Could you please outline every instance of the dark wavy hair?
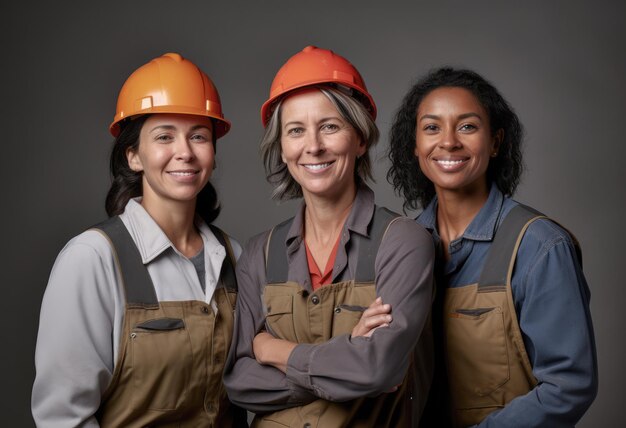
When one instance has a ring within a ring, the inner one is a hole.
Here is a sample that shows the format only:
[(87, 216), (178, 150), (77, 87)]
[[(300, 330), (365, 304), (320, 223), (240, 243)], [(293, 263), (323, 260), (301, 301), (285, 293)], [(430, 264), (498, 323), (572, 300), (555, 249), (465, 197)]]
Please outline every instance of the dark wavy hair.
[(433, 184), (420, 169), (418, 161), (414, 153), (416, 141), (417, 111), (424, 97), (437, 88), (446, 87), (457, 87), (466, 89), (473, 93), (489, 115), (491, 135), (495, 135), (499, 130), (503, 130), (503, 139), (500, 144), (497, 156), (490, 160), (487, 172), (488, 183), (494, 183), (505, 195), (510, 196), (515, 192), (523, 170), (523, 163), (521, 149), (523, 134), (523, 129), (518, 117), (511, 107), (494, 86), (476, 72), (470, 70), (445, 67), (432, 71), (417, 81), (406, 95), (396, 114), (390, 133), (390, 145), (388, 156), (391, 162), (391, 167), (387, 174), (387, 179), (393, 186), (396, 193), (404, 197), (404, 209), (416, 209), (420, 204), (424, 209), (435, 196), (435, 189)]
[[(142, 127), (149, 115), (145, 115), (123, 122), (120, 133), (114, 143), (110, 158), (110, 172), (113, 179), (105, 201), (105, 210), (110, 217), (121, 214), (129, 200), (135, 197), (142, 196), (142, 173), (133, 171), (129, 166), (126, 154), (128, 149), (137, 150), (139, 145), (139, 137)], [(197, 214), (208, 224), (212, 223), (218, 216), (221, 209), (215, 189), (209, 181), (197, 196), (196, 209)], [(213, 145), (217, 144), (214, 138)]]

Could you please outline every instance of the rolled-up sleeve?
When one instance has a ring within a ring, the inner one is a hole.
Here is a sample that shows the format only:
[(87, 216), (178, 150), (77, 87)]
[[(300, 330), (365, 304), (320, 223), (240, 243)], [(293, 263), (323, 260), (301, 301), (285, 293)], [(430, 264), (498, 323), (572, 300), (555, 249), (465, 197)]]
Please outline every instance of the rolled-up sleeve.
[(381, 393), (401, 383), (405, 376), (411, 360), (413, 350), (428, 320), (432, 298), (434, 246), (430, 235), (412, 220), (400, 217), (391, 224), (380, 246), (375, 263), (377, 294), (382, 297), (383, 302), (391, 305), (393, 320), (389, 327), (377, 329), (370, 338), (341, 335), (321, 344), (299, 344), (292, 353), (288, 361), (287, 378), (293, 384), (310, 390), (318, 397), (332, 401), (344, 401)]
[[(520, 324), (524, 340), (538, 385), (527, 394), (511, 401), (504, 409), (493, 413), (481, 423), (480, 427), (571, 427), (575, 425), (594, 400), (597, 392), (597, 367), (594, 338), (589, 306), (589, 290), (577, 258), (572, 242), (565, 232), (546, 221), (541, 224), (533, 224), (522, 242), (518, 259), (519, 268), (525, 267), (527, 271), (519, 272), (522, 281), (513, 288)], [(520, 263), (523, 251), (534, 253), (530, 263)], [(534, 250), (532, 243), (534, 233), (543, 244)], [(524, 250), (524, 241), (529, 242)]]
[(75, 426), (94, 427), (99, 426), (94, 416), (100, 404), (102, 394), (109, 384), (113, 368), (113, 348), (112, 344), (114, 311), (115, 274), (94, 248), (83, 243), (70, 242), (59, 255), (52, 270), (43, 300), (35, 355), (36, 375), (32, 396), (32, 411), (37, 426), (64, 427)]

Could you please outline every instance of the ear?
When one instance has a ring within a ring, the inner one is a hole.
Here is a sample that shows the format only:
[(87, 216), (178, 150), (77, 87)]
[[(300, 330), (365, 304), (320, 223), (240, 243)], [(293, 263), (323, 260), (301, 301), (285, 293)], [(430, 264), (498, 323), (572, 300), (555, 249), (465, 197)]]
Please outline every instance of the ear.
[(503, 129), (499, 129), (495, 134), (493, 140), (493, 144), (492, 157), (496, 157), (497, 156), (503, 140), (504, 138), (504, 131)]
[(285, 159), (284, 153), (281, 151), (281, 158), (282, 162), (286, 164), (287, 163)]
[(367, 151), (367, 147), (365, 143), (362, 138), (359, 138), (359, 144), (357, 150), (357, 158), (359, 158), (364, 155)]
[(130, 148), (129, 147), (126, 151), (126, 153), (127, 161), (131, 170), (136, 171), (134, 172), (139, 172), (143, 171), (143, 166), (137, 151)]

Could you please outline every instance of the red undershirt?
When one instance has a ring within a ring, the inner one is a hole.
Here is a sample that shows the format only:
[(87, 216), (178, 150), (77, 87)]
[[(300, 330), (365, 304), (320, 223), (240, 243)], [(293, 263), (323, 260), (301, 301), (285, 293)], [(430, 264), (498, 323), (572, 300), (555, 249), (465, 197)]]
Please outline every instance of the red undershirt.
[(340, 233), (334, 245), (326, 265), (324, 272), (322, 273), (316, 263), (305, 240), (305, 244), (307, 259), (312, 287), (314, 291), (322, 286), (330, 284), (332, 281), (332, 274), (340, 239), (341, 235)]

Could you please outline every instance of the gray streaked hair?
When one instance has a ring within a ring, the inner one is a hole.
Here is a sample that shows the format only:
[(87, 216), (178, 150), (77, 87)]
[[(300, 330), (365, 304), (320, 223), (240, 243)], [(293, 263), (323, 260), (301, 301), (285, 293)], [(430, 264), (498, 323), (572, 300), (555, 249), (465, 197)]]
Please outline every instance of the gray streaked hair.
[[(265, 129), (265, 132), (260, 144), (260, 152), (266, 172), (266, 178), (274, 187), (271, 198), (283, 201), (302, 197), (302, 191), (300, 186), (290, 174), (286, 164), (282, 162), (281, 135), (281, 113), (284, 98), (277, 103)], [(343, 119), (353, 127), (366, 146), (366, 153), (357, 159), (355, 170), (355, 179), (365, 181), (369, 179), (373, 181), (369, 151), (379, 140), (379, 131), (373, 119), (364, 106), (351, 96), (346, 94), (342, 89), (327, 85), (319, 86), (314, 87), (324, 94), (333, 104)]]

